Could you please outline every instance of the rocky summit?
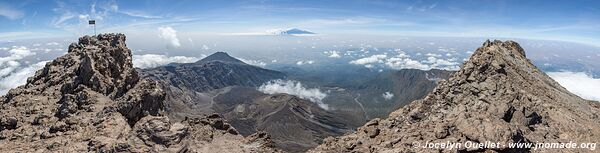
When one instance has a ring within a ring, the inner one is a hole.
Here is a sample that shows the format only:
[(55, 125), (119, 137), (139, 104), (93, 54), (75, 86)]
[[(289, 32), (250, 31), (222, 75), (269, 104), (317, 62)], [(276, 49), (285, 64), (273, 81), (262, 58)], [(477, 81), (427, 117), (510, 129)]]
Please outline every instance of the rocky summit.
[(278, 151), (271, 148), (270, 136), (263, 132), (259, 132), (246, 138), (243, 137), (218, 114), (195, 118), (188, 118), (180, 122), (172, 122), (163, 114), (165, 93), (156, 81), (140, 78), (133, 67), (131, 51), (126, 47), (124, 34), (101, 34), (96, 36), (87, 36), (80, 38), (78, 43), (73, 43), (69, 46), (67, 54), (48, 63), (32, 77), (28, 79), (26, 84), (11, 90), (0, 99), (0, 152), (203, 152), (214, 151), (237, 152), (273, 152)]
[[(340, 137), (329, 137), (319, 146), (309, 152), (586, 152), (591, 150), (577, 149), (566, 149), (520, 148), (510, 147), (509, 143), (596, 143), (600, 138), (600, 103), (585, 100), (569, 92), (537, 68), (527, 59), (524, 51), (516, 42), (510, 41), (503, 42), (497, 41), (486, 41), (464, 64), (460, 70), (453, 74), (448, 81), (443, 81), (427, 96), (391, 113), (387, 119), (373, 119), (354, 132)], [(485, 141), (502, 144), (498, 146), (434, 149), (423, 147), (426, 143), (437, 143), (450, 142), (466, 144), (466, 142), (484, 143)]]

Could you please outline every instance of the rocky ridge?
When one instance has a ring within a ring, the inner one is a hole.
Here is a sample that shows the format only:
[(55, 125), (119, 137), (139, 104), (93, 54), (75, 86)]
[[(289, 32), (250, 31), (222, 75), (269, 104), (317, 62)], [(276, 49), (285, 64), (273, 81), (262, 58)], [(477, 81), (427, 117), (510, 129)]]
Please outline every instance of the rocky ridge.
[[(567, 143), (571, 142), (584, 143), (598, 143), (600, 135), (600, 104), (582, 99), (568, 91), (538, 69), (526, 58), (524, 50), (515, 42), (511, 41), (502, 42), (497, 40), (485, 42), (456, 73), (452, 74), (448, 81), (443, 81), (427, 96), (391, 113), (388, 118), (382, 119), (377, 118), (370, 121), (361, 127), (357, 131), (344, 136), (327, 138), (324, 143), (309, 152), (590, 152), (586, 149), (574, 149), (512, 148), (507, 145), (514, 142), (529, 143)], [(419, 144), (447, 142), (474, 142), (483, 143), (487, 141), (506, 145), (496, 147), (437, 149), (424, 148)]]
[(165, 93), (156, 81), (141, 78), (133, 67), (131, 52), (125, 44), (125, 34), (102, 34), (95, 36), (85, 36), (70, 45), (67, 54), (48, 63), (32, 77), (29, 78), (26, 84), (11, 90), (4, 96), (0, 98), (0, 152), (200, 152), (215, 151), (238, 152), (276, 152), (270, 148), (270, 137), (264, 133), (258, 133), (247, 138), (243, 137), (219, 115), (213, 115), (196, 118), (188, 118), (181, 122), (174, 122), (164, 115)]

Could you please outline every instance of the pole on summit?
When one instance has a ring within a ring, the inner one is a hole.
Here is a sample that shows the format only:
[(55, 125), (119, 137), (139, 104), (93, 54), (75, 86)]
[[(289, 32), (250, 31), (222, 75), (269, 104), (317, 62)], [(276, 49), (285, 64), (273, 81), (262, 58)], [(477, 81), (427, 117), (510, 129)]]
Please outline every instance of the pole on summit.
[(96, 35), (96, 27), (95, 22), (96, 24), (95, 20), (89, 20), (88, 24), (89, 23), (90, 26), (91, 24), (94, 28), (94, 35)]

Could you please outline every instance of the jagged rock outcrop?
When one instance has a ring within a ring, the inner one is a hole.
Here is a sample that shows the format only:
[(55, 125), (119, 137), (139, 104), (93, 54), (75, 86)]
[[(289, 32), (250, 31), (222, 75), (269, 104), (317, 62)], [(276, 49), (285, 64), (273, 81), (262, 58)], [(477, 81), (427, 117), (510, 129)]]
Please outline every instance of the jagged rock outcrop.
[(163, 115), (165, 94), (156, 81), (141, 79), (132, 64), (131, 51), (125, 46), (125, 36), (121, 34), (101, 34), (97, 36), (87, 36), (80, 38), (78, 43), (71, 44), (67, 54), (47, 63), (43, 69), (37, 71), (35, 76), (29, 78), (26, 84), (11, 90), (4, 96), (0, 98), (0, 152), (180, 152), (206, 152), (210, 150), (232, 152), (272, 152), (277, 150), (248, 142), (218, 115), (189, 119), (180, 123), (171, 121)]
[[(597, 143), (600, 139), (600, 106), (597, 102), (587, 101), (571, 93), (538, 69), (526, 58), (524, 51), (516, 42), (486, 41), (469, 59), (458, 72), (454, 73), (448, 81), (443, 81), (427, 96), (391, 113), (387, 119), (373, 119), (353, 133), (340, 137), (326, 139), (324, 143), (309, 152), (468, 152), (588, 152), (588, 149), (551, 149), (511, 148), (508, 144), (513, 142), (538, 143)], [(506, 146), (474, 148), (435, 149), (423, 148), (426, 143), (457, 142), (464, 144), (468, 141), (483, 143), (487, 141), (494, 143), (498, 142)]]

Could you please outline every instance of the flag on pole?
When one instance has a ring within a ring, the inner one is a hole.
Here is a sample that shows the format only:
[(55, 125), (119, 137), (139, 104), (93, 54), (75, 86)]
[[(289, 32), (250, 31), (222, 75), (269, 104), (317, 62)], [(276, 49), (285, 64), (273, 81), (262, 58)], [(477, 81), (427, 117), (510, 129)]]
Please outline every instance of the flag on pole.
[(88, 24), (89, 23), (90, 26), (91, 24), (94, 28), (94, 35), (96, 35), (96, 31), (95, 20), (89, 20)]

